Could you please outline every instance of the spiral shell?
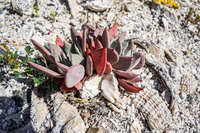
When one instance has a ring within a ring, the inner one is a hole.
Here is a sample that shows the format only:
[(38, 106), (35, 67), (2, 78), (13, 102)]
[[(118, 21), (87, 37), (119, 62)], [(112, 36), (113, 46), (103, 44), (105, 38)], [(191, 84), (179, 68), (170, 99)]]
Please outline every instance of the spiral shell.
[(141, 91), (136, 97), (133, 101), (137, 109), (141, 111), (142, 114), (148, 122), (149, 126), (151, 129), (152, 130), (163, 130), (170, 124), (171, 118), (171, 113), (169, 109), (167, 107), (167, 103), (163, 100), (161, 96), (159, 96), (158, 92), (149, 92)]

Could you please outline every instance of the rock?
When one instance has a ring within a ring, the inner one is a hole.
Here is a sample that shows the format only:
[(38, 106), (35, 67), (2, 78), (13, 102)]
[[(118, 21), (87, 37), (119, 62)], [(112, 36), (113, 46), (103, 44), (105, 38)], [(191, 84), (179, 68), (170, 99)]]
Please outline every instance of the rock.
[(53, 27), (56, 29), (60, 29), (67, 28), (67, 27), (64, 23), (56, 22), (54, 24), (53, 22)]
[(30, 113), (31, 117), (31, 122), (33, 127), (36, 132), (45, 132), (50, 129), (52, 128), (52, 126), (46, 127), (45, 128), (45, 123), (50, 123), (51, 126), (53, 121), (49, 118), (47, 117), (50, 113), (48, 107), (43, 98), (40, 98), (37, 96), (38, 94), (37, 90), (34, 90), (32, 93), (31, 102), (32, 100), (31, 105), (31, 109)]
[(70, 12), (73, 17), (75, 17), (79, 11), (79, 8), (81, 8), (76, 2), (76, 0), (66, 0), (68, 1), (69, 9), (70, 7)]
[(52, 115), (55, 127), (53, 128), (52, 133), (65, 132), (72, 132), (85, 133), (86, 129), (85, 125), (83, 121), (76, 108), (68, 103), (69, 102), (64, 101), (65, 99), (65, 97), (60, 93), (56, 93), (51, 96), (51, 97), (53, 101), (53, 106)]
[[(66, 132), (72, 132), (85, 133), (86, 128), (84, 123), (81, 117), (75, 107), (69, 104), (65, 99), (64, 95), (58, 92), (56, 92), (53, 94), (47, 94), (42, 98), (38, 97), (38, 92), (36, 88), (35, 90), (32, 94), (32, 98), (31, 115), (32, 123), (33, 127), (36, 132), (46, 132), (51, 129), (51, 133)], [(50, 98), (52, 102), (50, 106), (47, 99)]]
[(21, 15), (25, 15), (23, 14), (27, 15), (31, 15), (32, 13), (33, 7), (32, 9), (33, 5), (30, 4), (29, 0), (11, 0), (11, 9)]
[(131, 133), (141, 133), (141, 125), (140, 127), (139, 121), (135, 120), (131, 125), (130, 129)]
[(86, 4), (87, 8), (88, 8), (93, 11), (99, 12), (104, 11), (107, 9), (111, 8), (114, 4), (115, 2), (115, 0), (109, 0), (111, 1), (103, 0), (93, 0), (95, 1), (91, 0), (93, 1), (90, 0), (89, 1), (88, 0)]
[(36, 35), (32, 37), (32, 39), (39, 43), (43, 46), (44, 46), (45, 42), (45, 40), (41, 37), (40, 37), (37, 35)]

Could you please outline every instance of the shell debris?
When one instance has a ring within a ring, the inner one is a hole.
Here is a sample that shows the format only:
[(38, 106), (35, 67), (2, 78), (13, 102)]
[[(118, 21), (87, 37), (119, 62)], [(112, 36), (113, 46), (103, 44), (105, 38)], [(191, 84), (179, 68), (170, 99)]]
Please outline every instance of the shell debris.
[(159, 96), (158, 92), (148, 92), (142, 91), (135, 97), (137, 98), (133, 99), (133, 102), (137, 109), (141, 111), (142, 114), (148, 122), (149, 126), (151, 130), (163, 130), (170, 124), (171, 120), (171, 116), (172, 116), (169, 109), (168, 110), (167, 103), (161, 98), (163, 97)]
[(195, 75), (193, 75), (189, 73), (188, 73), (184, 75), (183, 75), (181, 79), (180, 86), (180, 90), (185, 92), (188, 93), (192, 93), (196, 90), (197, 86), (197, 81), (194, 76)]

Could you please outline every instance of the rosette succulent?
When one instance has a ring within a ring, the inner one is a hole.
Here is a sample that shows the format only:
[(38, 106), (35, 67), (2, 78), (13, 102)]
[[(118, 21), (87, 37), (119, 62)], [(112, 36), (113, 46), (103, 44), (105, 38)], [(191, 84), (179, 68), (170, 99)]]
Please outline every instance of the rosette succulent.
[(105, 73), (115, 73), (120, 87), (121, 86), (126, 90), (133, 93), (137, 93), (143, 89), (135, 85), (135, 83), (141, 81), (137, 74), (134, 73), (130, 70), (135, 69), (139, 69), (144, 66), (145, 62), (145, 58), (142, 53), (134, 52), (134, 44), (132, 39), (125, 40), (126, 32), (117, 34), (117, 26), (116, 24), (111, 28), (109, 30), (106, 28), (103, 30), (98, 24), (95, 29), (85, 23), (82, 27), (82, 35), (77, 32), (72, 26), (70, 30), (71, 34), (72, 44), (65, 42), (63, 43), (61, 39), (57, 35), (56, 45), (52, 44), (48, 44), (49, 48), (47, 49), (41, 46), (40, 44), (33, 40), (31, 40), (35, 46), (50, 62), (47, 68), (31, 62), (28, 62), (32, 67), (46, 75), (54, 77), (55, 82), (59, 84), (61, 83), (60, 89), (65, 91), (73, 89), (81, 90), (83, 81), (86, 76), (90, 76), (96, 73), (101, 76)]

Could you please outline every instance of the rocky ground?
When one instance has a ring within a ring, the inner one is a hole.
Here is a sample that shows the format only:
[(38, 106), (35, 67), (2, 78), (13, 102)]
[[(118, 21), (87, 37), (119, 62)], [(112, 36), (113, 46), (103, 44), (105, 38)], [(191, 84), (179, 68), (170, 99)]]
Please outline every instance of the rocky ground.
[[(97, 87), (90, 91), (86, 87), (77, 92), (69, 92), (65, 93), (51, 87), (45, 83), (38, 87), (34, 85), (32, 80), (28, 78), (20, 78), (16, 81), (15, 76), (8, 66), (1, 63), (0, 84), (0, 133), (13, 132), (80, 132), (88, 132), (93, 133), (98, 132), (118, 132), (122, 133), (129, 132), (190, 132), (195, 133), (200, 132), (200, 86), (199, 82), (200, 78), (200, 44), (199, 25), (189, 21), (186, 24), (185, 17), (192, 6), (197, 14), (200, 13), (200, 0), (188, 1), (190, 0), (177, 1), (182, 7), (175, 9), (160, 5), (147, 0), (112, 0), (108, 2), (105, 0), (88, 0), (84, 1), (62, 0), (6, 0), (0, 2), (0, 44), (5, 42), (11, 51), (18, 51), (21, 56), (25, 55), (24, 47), (28, 45), (32, 46), (30, 39), (34, 39), (43, 45), (49, 42), (55, 44), (56, 35), (60, 36), (62, 40), (70, 42), (70, 30), (71, 25), (81, 33), (81, 25), (87, 22), (94, 27), (98, 22), (101, 27), (111, 27), (116, 22), (118, 25), (118, 32), (127, 32), (127, 38), (132, 38), (143, 43), (137, 45), (136, 51), (144, 53), (146, 60), (145, 67), (134, 72), (140, 75), (143, 82), (136, 84), (145, 89), (138, 94), (131, 94), (120, 88), (119, 90), (120, 94), (118, 99), (113, 103), (103, 97), (103, 93)], [(6, 51), (0, 45), (0, 55)], [(34, 7), (38, 6), (38, 12)], [(32, 56), (37, 55), (36, 51)], [(78, 97), (85, 100), (77, 99)]]

